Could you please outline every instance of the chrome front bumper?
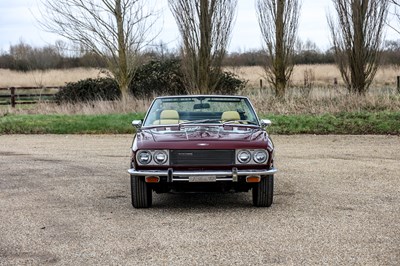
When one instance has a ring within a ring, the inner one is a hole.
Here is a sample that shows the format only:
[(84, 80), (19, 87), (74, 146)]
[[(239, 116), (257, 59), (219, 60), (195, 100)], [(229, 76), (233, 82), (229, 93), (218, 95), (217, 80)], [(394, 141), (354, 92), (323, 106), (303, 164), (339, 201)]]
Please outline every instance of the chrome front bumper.
[(268, 170), (267, 169), (251, 170), (238, 170), (234, 168), (230, 171), (175, 171), (171, 168), (167, 170), (147, 170), (143, 171), (141, 170), (137, 170), (132, 168), (127, 171), (133, 176), (150, 176), (167, 177), (167, 182), (172, 182), (189, 181), (189, 177), (194, 176), (216, 176), (216, 181), (225, 181), (238, 182), (238, 176), (257, 176), (272, 175), (276, 173), (277, 169), (273, 168)]

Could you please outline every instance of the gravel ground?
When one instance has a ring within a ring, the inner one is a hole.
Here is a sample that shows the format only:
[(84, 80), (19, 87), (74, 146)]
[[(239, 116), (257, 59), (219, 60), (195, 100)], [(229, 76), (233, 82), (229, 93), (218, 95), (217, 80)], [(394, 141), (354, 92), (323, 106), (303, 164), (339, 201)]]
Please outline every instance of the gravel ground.
[(67, 265), (254, 265), (276, 264), (383, 265), (400, 265), (400, 136), (274, 136), (278, 172), (275, 178), (275, 200), (272, 208), (256, 208), (251, 206), (251, 193), (225, 194), (154, 195), (154, 208), (137, 210), (131, 207), (128, 169), (131, 135), (108, 136), (74, 135), (11, 135), (0, 137), (0, 265), (44, 265), (48, 264)]

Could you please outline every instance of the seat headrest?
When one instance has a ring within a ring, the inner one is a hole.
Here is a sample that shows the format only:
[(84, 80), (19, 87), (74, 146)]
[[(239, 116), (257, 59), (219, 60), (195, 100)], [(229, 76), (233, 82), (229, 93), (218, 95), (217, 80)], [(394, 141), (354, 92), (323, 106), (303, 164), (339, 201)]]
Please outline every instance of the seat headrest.
[(172, 120), (174, 119), (179, 120), (179, 113), (175, 110), (163, 110), (160, 115), (160, 119), (167, 119)]
[(221, 120), (240, 120), (240, 116), (238, 112), (236, 111), (226, 111), (225, 113), (224, 111), (221, 117)]

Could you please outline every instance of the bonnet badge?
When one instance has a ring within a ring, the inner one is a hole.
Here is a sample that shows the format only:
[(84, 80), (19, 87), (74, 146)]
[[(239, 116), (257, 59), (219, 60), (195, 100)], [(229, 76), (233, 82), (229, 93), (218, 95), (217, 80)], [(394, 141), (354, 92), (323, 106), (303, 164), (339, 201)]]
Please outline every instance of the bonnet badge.
[(209, 144), (207, 143), (201, 143), (197, 144), (197, 146), (209, 146)]

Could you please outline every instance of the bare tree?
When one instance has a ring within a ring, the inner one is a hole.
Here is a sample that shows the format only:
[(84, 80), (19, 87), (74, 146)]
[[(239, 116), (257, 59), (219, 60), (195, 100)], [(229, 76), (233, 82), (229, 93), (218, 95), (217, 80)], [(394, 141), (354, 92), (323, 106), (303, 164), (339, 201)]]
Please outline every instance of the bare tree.
[(114, 76), (120, 87), (123, 97), (128, 96), (128, 88), (137, 66), (137, 58), (138, 52), (144, 44), (151, 28), (155, 21), (153, 11), (144, 8), (146, 1), (140, 0), (60, 0), (56, 1), (50, 0), (41, 0), (43, 7), (41, 11), (43, 20), (39, 21), (44, 29), (62, 36), (76, 43), (80, 43), (87, 49), (92, 51), (106, 59), (109, 69)]
[(397, 18), (397, 23), (398, 25), (396, 26), (391, 25), (391, 23), (388, 23), (389, 26), (398, 33), (400, 34), (400, 31), (398, 26), (399, 24), (400, 26), (400, 1), (398, 0), (390, 0), (390, 4), (391, 3), (393, 7), (394, 13), (393, 15)]
[(284, 97), (286, 88), (292, 73), (294, 65), (293, 58), (297, 36), (298, 23), (300, 8), (299, 0), (257, 0), (256, 6), (259, 24), (268, 58), (266, 63), (265, 70), (268, 82), (275, 88), (275, 93), (277, 97)]
[(185, 75), (188, 84), (194, 91), (202, 93), (209, 93), (215, 91), (221, 72), (221, 67), (222, 61), (226, 53), (226, 48), (229, 42), (231, 32), (237, 4), (237, 0), (169, 0), (169, 4), (178, 26), (182, 39), (182, 55)]
[(335, 19), (328, 15), (328, 22), (335, 51), (336, 62), (346, 85), (350, 93), (365, 94), (370, 86), (374, 78), (378, 68), (381, 54), (381, 49), (383, 38), (383, 33), (388, 11), (388, 0), (332, 0), (338, 17)]

